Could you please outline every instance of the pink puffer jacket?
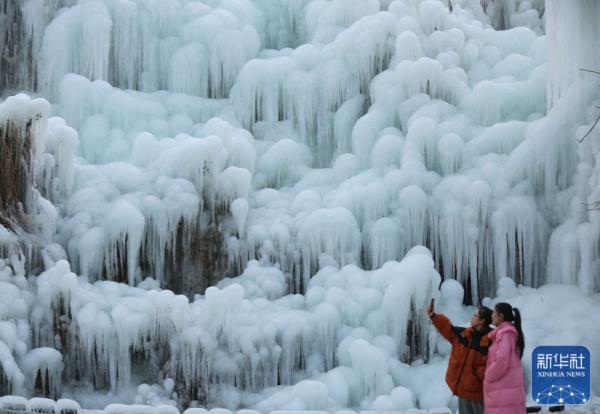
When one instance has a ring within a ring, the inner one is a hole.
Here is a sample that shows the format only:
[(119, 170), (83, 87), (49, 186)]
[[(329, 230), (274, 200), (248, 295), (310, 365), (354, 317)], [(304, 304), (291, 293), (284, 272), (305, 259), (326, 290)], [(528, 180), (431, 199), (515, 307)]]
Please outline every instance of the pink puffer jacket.
[(524, 414), (526, 410), (526, 403), (524, 381), (524, 373), (517, 347), (517, 331), (511, 322), (503, 322), (488, 335), (492, 342), (489, 349), (483, 387), (484, 399), (484, 414)]

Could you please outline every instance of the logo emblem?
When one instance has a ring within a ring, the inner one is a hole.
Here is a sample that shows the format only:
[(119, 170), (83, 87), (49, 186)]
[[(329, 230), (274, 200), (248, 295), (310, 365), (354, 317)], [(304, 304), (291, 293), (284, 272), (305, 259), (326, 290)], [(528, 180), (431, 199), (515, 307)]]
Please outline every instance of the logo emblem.
[(591, 390), (591, 356), (589, 350), (583, 346), (537, 346), (532, 353), (532, 386), (531, 391), (533, 400), (541, 405), (551, 404), (580, 405), (588, 402)]

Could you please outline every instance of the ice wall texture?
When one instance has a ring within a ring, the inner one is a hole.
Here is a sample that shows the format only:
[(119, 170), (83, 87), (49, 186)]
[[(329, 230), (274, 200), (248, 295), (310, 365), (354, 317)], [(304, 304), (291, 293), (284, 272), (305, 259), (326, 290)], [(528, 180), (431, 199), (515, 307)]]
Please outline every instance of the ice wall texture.
[[(130, 387), (133, 375), (155, 381), (164, 376), (175, 379), (180, 404), (186, 406), (195, 401), (205, 404), (256, 405), (271, 393), (260, 396), (264, 389), (280, 386), (280, 401), (262, 402), (266, 411), (287, 403), (289, 388), (292, 384), (307, 402), (312, 398), (303, 392), (316, 388), (320, 400), (311, 402), (313, 406), (354, 406), (379, 395), (392, 392), (416, 351), (429, 341), (427, 317), (419, 312), (436, 292), (440, 279), (427, 249), (415, 248), (399, 263), (389, 263), (377, 271), (366, 272), (354, 267), (325, 269), (314, 277), (306, 297), (288, 295), (285, 277), (279, 270), (252, 262), (240, 277), (209, 288), (203, 298), (190, 303), (186, 297), (147, 283), (138, 288), (112, 282), (99, 282), (92, 285), (70, 272), (68, 263), (62, 259), (30, 283), (0, 260), (0, 279), (4, 304), (0, 331), (2, 359), (0, 383), (3, 393), (57, 395), (63, 377), (71, 381), (75, 378), (96, 388), (114, 390)], [(442, 300), (459, 303), (455, 288), (442, 295)]]
[(533, 28), (538, 26), (529, 26), (536, 21), (537, 16), (543, 15), (545, 11), (545, 0), (527, 0), (527, 6), (521, 4), (524, 0), (480, 0), (481, 6), (486, 14), (489, 16), (491, 25), (497, 30), (504, 30), (520, 26), (528, 26)]
[[(252, 262), (240, 277), (224, 281), (193, 302), (149, 282), (135, 288), (120, 283), (104, 281), (92, 284), (70, 272), (67, 261), (59, 261), (35, 279), (27, 280), (0, 260), (0, 281), (3, 304), (0, 331), (3, 375), (0, 382), (3, 393), (56, 395), (61, 386), (88, 408), (100, 408), (116, 400), (139, 404), (188, 406), (192, 402), (233, 409), (251, 407), (265, 413), (277, 410), (336, 410), (349, 407), (382, 411), (452, 406), (452, 394), (443, 381), (450, 347), (441, 336), (428, 330), (429, 323), (421, 310), (435, 295), (438, 309), (458, 324), (467, 323), (473, 309), (461, 307), (463, 288), (454, 280), (445, 281), (438, 292), (439, 276), (434, 269), (430, 253), (421, 247), (411, 250), (401, 262), (390, 262), (375, 271), (363, 271), (354, 266), (324, 268), (312, 279), (306, 295), (286, 295), (286, 277), (276, 269)], [(600, 352), (599, 333), (573, 321), (583, 313), (596, 313), (600, 308), (597, 298), (582, 295), (579, 287), (560, 285), (539, 288), (518, 287), (507, 278), (500, 280), (497, 301), (509, 301), (523, 311), (528, 353), (539, 344), (575, 339)], [(73, 377), (100, 390), (111, 389), (114, 394), (99, 393), (96, 398), (79, 397), (71, 388)], [(418, 341), (429, 343), (428, 363), (407, 363)], [(531, 361), (523, 360), (527, 370)]]
[[(441, 300), (450, 312), (458, 309), (464, 292), (467, 303), (479, 303), (486, 296), (513, 297), (510, 283), (536, 287), (552, 281), (581, 286), (588, 295), (598, 290), (598, 213), (585, 207), (598, 200), (598, 133), (577, 144), (596, 118), (600, 79), (590, 74), (580, 80), (568, 46), (583, 25), (563, 24), (559, 16), (585, 20), (597, 7), (584, 1), (545, 5), (528, 1), (482, 2), (476, 0), (260, 1), (113, 0), (46, 2), (28, 0), (4, 9), (4, 15), (20, 15), (0, 43), (8, 57), (27, 51), (28, 58), (11, 58), (12, 69), (27, 65), (36, 70), (3, 80), (12, 89), (36, 90), (52, 103), (52, 117), (44, 117), (34, 184), (38, 192), (36, 222), (48, 243), (43, 256), (48, 271), (25, 286), (26, 265), (6, 271), (3, 278), (27, 292), (30, 338), (5, 353), (24, 368), (24, 349), (54, 347), (65, 357), (50, 368), (53, 377), (82, 378), (99, 389), (122, 389), (138, 373), (147, 381), (176, 377), (180, 403), (228, 401), (245, 407), (315, 409), (347, 405), (399, 409), (412, 405), (443, 405), (451, 401), (442, 381), (433, 381), (443, 364), (426, 365), (412, 383), (404, 363), (447, 354), (431, 337), (418, 312), (436, 292), (440, 274), (447, 279)], [(31, 392), (31, 376), (22, 369), (21, 393)], [(543, 38), (544, 19), (557, 30)], [(15, 119), (19, 111), (2, 110)]]
[(596, 23), (600, 13), (600, 5), (592, 1), (579, 1), (572, 5), (557, 1), (547, 1), (547, 34), (548, 42), (552, 45), (548, 50), (548, 103), (550, 107), (556, 103), (566, 91), (574, 79), (586, 79), (599, 75), (584, 71), (597, 71), (600, 66), (600, 57), (594, 51), (598, 49), (597, 43), (600, 33)]
[[(575, 161), (575, 171), (563, 164), (554, 174), (564, 171), (574, 172), (571, 194), (563, 199), (571, 205), (550, 238), (548, 261), (548, 282), (577, 284), (585, 291), (597, 291), (599, 287), (600, 263), (600, 217), (599, 213), (600, 179), (599, 160), (600, 136), (597, 128), (592, 129), (598, 118), (600, 110), (599, 105), (598, 86), (600, 59), (594, 51), (598, 49), (599, 30), (595, 22), (600, 16), (600, 4), (590, 1), (578, 1), (568, 5), (559, 1), (548, 1), (547, 5), (548, 73), (548, 105), (560, 125), (571, 123), (577, 132), (568, 134), (568, 139), (577, 142), (574, 154), (568, 156)], [(566, 145), (563, 139), (550, 138), (567, 152), (572, 144)], [(577, 127), (578, 122), (583, 126)]]
[[(491, 152), (500, 156), (484, 162), (486, 169), (503, 169), (502, 157), (522, 141), (527, 121), (543, 113), (543, 39), (524, 27), (498, 33), (478, 21), (487, 19), (478, 3), (466, 0), (452, 5), (439, 1), (382, 3), (290, 2), (275, 7), (269, 2), (220, 3), (176, 2), (83, 2), (63, 9), (45, 25), (37, 60), (39, 89), (57, 103), (57, 113), (79, 131), (80, 154), (90, 165), (79, 164), (82, 172), (68, 197), (53, 200), (65, 211), (57, 236), (78, 271), (94, 279), (105, 278), (133, 283), (150, 274), (169, 281), (164, 285), (182, 291), (203, 289), (224, 274), (239, 274), (248, 260), (261, 257), (282, 267), (295, 291), (302, 291), (323, 254), (339, 264), (356, 263), (369, 269), (401, 257), (412, 245), (427, 244), (446, 277), (455, 277), (468, 287), (470, 301), (492, 293), (496, 279), (507, 274), (526, 284), (537, 286), (543, 279), (548, 222), (532, 198), (519, 193), (511, 177), (492, 174), (479, 181), (476, 162)], [(518, 12), (530, 16), (529, 25), (539, 31), (540, 17), (528, 2)], [(522, 220), (504, 219), (514, 209), (525, 211)], [(274, 39), (290, 41), (273, 50)], [(228, 263), (214, 263), (227, 252)], [(126, 91), (116, 87), (135, 88), (143, 92)]]

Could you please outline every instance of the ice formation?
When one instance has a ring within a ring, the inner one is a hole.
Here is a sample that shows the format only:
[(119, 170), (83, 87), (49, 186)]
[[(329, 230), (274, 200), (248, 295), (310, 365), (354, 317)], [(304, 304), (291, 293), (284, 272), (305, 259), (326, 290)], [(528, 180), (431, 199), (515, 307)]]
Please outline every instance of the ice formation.
[[(576, 341), (600, 352), (600, 337), (573, 322), (599, 310), (600, 264), (600, 129), (592, 129), (598, 115), (600, 72), (597, 50), (599, 7), (594, 0), (289, 0), (22, 0), (1, 9), (0, 47), (0, 169), (0, 392), (29, 396), (84, 396), (85, 386), (112, 392), (102, 401), (157, 405), (160, 412), (201, 404), (268, 411), (280, 409), (323, 410), (349, 407), (384, 411), (456, 405), (442, 378), (449, 347), (431, 330), (421, 311), (433, 296), (454, 321), (466, 323), (474, 304), (507, 300), (523, 309), (529, 351), (537, 344)], [(105, 411), (117, 414), (130, 410), (114, 403)], [(557, 305), (561, 314), (555, 321), (544, 317)], [(119, 402), (118, 389), (129, 393)]]

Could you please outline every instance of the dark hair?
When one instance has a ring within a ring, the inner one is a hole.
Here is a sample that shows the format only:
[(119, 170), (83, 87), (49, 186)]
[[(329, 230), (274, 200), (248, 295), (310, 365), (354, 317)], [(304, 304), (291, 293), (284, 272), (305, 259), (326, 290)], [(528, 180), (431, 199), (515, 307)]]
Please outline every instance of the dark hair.
[(492, 322), (492, 310), (485, 306), (479, 306), (478, 309), (478, 314), (479, 318), (484, 320), (484, 323), (486, 327), (490, 327), (489, 326)]
[(512, 322), (516, 329), (518, 334), (517, 341), (517, 345), (519, 352), (520, 357), (522, 358), (524, 351), (525, 343), (524, 336), (522, 331), (521, 322), (521, 316), (519, 310), (515, 307), (514, 309), (510, 304), (501, 302), (495, 305), (495, 311), (503, 316), (504, 320), (508, 322)]

